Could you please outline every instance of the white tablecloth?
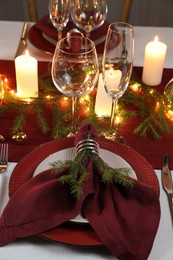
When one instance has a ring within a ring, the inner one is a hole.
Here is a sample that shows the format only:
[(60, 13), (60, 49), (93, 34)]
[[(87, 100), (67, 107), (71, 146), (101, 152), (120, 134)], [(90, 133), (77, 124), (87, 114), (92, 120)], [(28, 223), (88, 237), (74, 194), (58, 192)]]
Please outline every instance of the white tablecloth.
[[(135, 48), (134, 65), (137, 66), (143, 66), (144, 54), (145, 45), (150, 41), (153, 41), (156, 35), (159, 37), (159, 40), (165, 42), (167, 45), (167, 52), (165, 62), (165, 68), (173, 68), (173, 43), (172, 45), (173, 28), (159, 27), (139, 27), (135, 26), (134, 29), (135, 44)], [(14, 59), (23, 25), (23, 23), (21, 22), (0, 21), (0, 59), (10, 60)], [(36, 48), (28, 41), (27, 49), (29, 50), (31, 56), (34, 56), (37, 60), (42, 61), (52, 61), (52, 55), (44, 53)], [(28, 29), (33, 25), (31, 22)]]
[[(0, 260), (36, 260), (40, 259), (45, 260), (49, 259), (53, 260), (62, 259), (94, 259), (92, 260), (101, 259), (116, 259), (103, 247), (94, 247), (86, 248), (70, 246), (57, 243), (53, 243), (42, 238), (35, 236), (30, 238), (19, 240), (13, 243), (0, 248)], [(156, 170), (160, 185), (161, 220), (154, 244), (148, 260), (173, 260), (173, 228), (167, 198), (165, 192), (163, 191), (160, 178), (161, 174), (160, 170)], [(166, 43), (168, 47), (165, 63), (165, 67), (169, 68), (173, 68), (173, 46), (172, 42), (173, 28), (134, 27), (135, 37), (135, 59), (134, 66), (142, 66), (143, 64), (144, 50), (146, 43), (154, 39), (155, 35), (158, 35), (160, 40)], [(0, 21), (0, 60), (12, 60), (14, 59), (21, 33), (23, 24), (22, 22), (14, 22)], [(3, 210), (3, 209), (8, 201), (8, 187), (10, 178), (12, 171), (16, 164), (14, 163), (9, 163), (8, 171), (0, 175), (0, 214)], [(27, 48), (32, 56), (34, 56), (40, 61), (51, 61), (52, 55), (44, 53), (37, 49), (28, 42)]]

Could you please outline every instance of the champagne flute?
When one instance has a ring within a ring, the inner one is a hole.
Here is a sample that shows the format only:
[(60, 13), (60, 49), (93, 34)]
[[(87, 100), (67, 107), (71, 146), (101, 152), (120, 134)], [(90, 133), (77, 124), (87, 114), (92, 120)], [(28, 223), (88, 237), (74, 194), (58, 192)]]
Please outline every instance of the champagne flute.
[(62, 37), (62, 31), (63, 29), (67, 24), (69, 20), (70, 1), (71, 0), (50, 0), (49, 3), (49, 13), (50, 19), (54, 27), (57, 29), (58, 33), (58, 39), (59, 41)]
[[(108, 96), (112, 99), (111, 120), (110, 127), (109, 131), (104, 134), (105, 137), (112, 140), (116, 140), (121, 139), (116, 132), (114, 128), (114, 119), (118, 101), (123, 95), (128, 87), (131, 76), (133, 64), (134, 52), (134, 36), (133, 27), (129, 24), (121, 22), (114, 23), (110, 24), (108, 30), (106, 38), (103, 56), (102, 65), (102, 72), (104, 84), (105, 89)], [(123, 137), (122, 138), (122, 142), (124, 142)]]
[(75, 25), (86, 32), (86, 37), (90, 38), (90, 32), (95, 29), (101, 26), (104, 22), (106, 18), (107, 12), (107, 7), (106, 0), (74, 0), (74, 3), (71, 9), (71, 17)]
[(99, 74), (99, 68), (96, 50), (94, 43), (89, 39), (84, 37), (76, 36), (69, 36), (58, 41), (53, 58), (52, 67), (52, 77), (54, 84), (59, 91), (63, 94), (69, 97), (72, 97), (72, 128), (68, 136), (74, 136), (76, 132), (76, 122), (75, 118), (76, 114), (76, 104), (77, 98), (88, 93), (97, 85)]

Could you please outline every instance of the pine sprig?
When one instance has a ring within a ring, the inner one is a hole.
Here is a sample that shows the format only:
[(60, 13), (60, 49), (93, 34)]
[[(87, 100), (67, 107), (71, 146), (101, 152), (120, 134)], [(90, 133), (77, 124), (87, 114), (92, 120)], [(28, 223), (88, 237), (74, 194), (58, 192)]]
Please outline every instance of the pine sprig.
[(142, 118), (140, 122), (134, 130), (134, 133), (139, 135), (142, 137), (151, 136), (156, 140), (161, 138), (161, 134), (165, 132), (170, 132), (171, 130), (169, 119), (166, 117), (165, 110), (166, 97), (160, 93), (156, 90), (146, 85), (141, 83), (140, 88), (139, 86), (140, 93), (136, 93), (134, 92), (129, 88), (126, 92), (124, 96), (122, 97), (124, 105), (125, 104), (130, 105), (135, 108), (134, 109), (138, 118)]
[(54, 102), (53, 104), (52, 102), (52, 118), (53, 116), (52, 125), (52, 138), (56, 140), (56, 139), (67, 136), (67, 135), (69, 132), (70, 131), (68, 125), (65, 128), (66, 121), (67, 119), (67, 115), (68, 111), (67, 110), (64, 114), (58, 102)]
[(115, 182), (118, 183), (127, 188), (132, 188), (133, 186), (133, 181), (126, 177), (130, 176), (131, 170), (131, 169), (126, 167), (118, 168), (112, 168), (97, 155), (95, 154), (94, 153), (92, 159), (94, 166), (95, 164), (96, 170), (97, 170), (102, 173), (101, 178), (103, 183), (112, 184)]
[(39, 102), (34, 102), (33, 107), (33, 111), (34, 111), (36, 115), (37, 123), (39, 127), (43, 134), (44, 134), (48, 133), (50, 129), (48, 125), (47, 121), (45, 117), (44, 112), (42, 107), (43, 103), (38, 101)]
[(86, 149), (87, 150), (80, 151), (75, 158), (74, 161), (68, 160), (63, 161), (65, 162), (59, 161), (57, 161), (51, 164), (51, 166), (54, 170), (55, 173), (63, 173), (65, 174), (61, 175), (59, 179), (62, 184), (68, 184), (69, 186), (70, 191), (73, 197), (77, 199), (83, 196), (83, 185), (88, 179), (89, 173), (86, 166), (87, 166), (87, 162), (91, 159), (93, 164), (93, 167), (101, 173), (101, 182), (112, 185), (116, 182), (124, 187), (129, 188), (133, 188), (133, 181), (129, 178), (128, 177), (131, 171), (131, 169), (127, 168), (115, 168), (115, 169), (111, 167), (107, 164), (96, 154), (91, 151)]
[(88, 173), (86, 167), (85, 169), (85, 165), (86, 163), (88, 158), (87, 153), (86, 154), (85, 151), (82, 153), (74, 159), (74, 161), (66, 160), (64, 162), (58, 161), (51, 164), (51, 165), (55, 171), (55, 173), (59, 173), (65, 171), (63, 170), (68, 169), (67, 172), (68, 173), (63, 174), (59, 179), (62, 184), (68, 184), (72, 195), (75, 198), (79, 198), (83, 196), (83, 183), (87, 180), (88, 176)]
[(21, 108), (15, 118), (12, 131), (12, 134), (16, 134), (18, 132), (23, 130), (26, 120), (26, 114), (27, 106), (22, 106), (22, 110)]

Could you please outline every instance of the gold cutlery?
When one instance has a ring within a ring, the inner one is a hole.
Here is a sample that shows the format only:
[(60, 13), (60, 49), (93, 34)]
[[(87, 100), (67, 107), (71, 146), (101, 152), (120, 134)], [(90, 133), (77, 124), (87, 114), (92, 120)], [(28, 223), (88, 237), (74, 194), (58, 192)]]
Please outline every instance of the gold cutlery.
[(173, 186), (171, 172), (169, 162), (169, 157), (166, 153), (166, 155), (164, 155), (162, 163), (162, 182), (163, 188), (167, 194), (169, 204), (172, 220), (173, 222)]
[(24, 22), (23, 28), (22, 31), (20, 40), (18, 46), (15, 56), (15, 58), (21, 54), (25, 48), (27, 44), (26, 39), (26, 35), (28, 24), (28, 22)]
[(6, 143), (2, 143), (0, 147), (0, 173), (5, 172), (7, 168), (8, 164), (8, 144)]

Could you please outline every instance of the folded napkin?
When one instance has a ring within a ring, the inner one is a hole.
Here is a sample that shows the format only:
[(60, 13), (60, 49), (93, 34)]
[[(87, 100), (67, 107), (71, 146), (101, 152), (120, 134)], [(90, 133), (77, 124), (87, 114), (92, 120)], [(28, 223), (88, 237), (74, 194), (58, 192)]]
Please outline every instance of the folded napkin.
[[(47, 36), (56, 41), (57, 41), (57, 31), (56, 29), (52, 24), (50, 20), (48, 15), (46, 16), (45, 16), (36, 22), (35, 27), (38, 29)], [(108, 20), (107, 22), (106, 20), (103, 25), (100, 27), (92, 31), (90, 35), (91, 40), (92, 40), (95, 42), (105, 36), (106, 38), (107, 31), (109, 24)], [(66, 37), (67, 34), (71, 29), (75, 29), (76, 27), (72, 21), (69, 21), (65, 28), (63, 29), (62, 34), (63, 37)], [(96, 44), (97, 51), (100, 53), (103, 52), (104, 44), (104, 39), (100, 44)], [(85, 36), (85, 32), (83, 30), (79, 30), (84, 34)]]
[[(120, 260), (131, 259), (141, 260), (147, 258), (151, 250), (160, 220), (160, 208), (159, 199), (154, 190), (149, 186), (144, 184), (137, 180), (133, 180), (135, 186), (130, 189), (115, 182), (111, 184), (101, 182), (101, 173), (95, 168), (91, 159), (84, 163), (88, 173), (88, 178), (84, 181), (82, 187), (84, 195), (78, 198), (73, 197), (67, 183), (63, 184), (59, 179), (70, 172), (68, 166), (60, 172), (56, 173), (51, 169), (45, 171), (32, 178), (24, 184), (13, 194), (3, 212), (0, 219), (0, 245), (2, 246), (14, 241), (19, 238), (25, 237), (44, 232), (54, 228), (74, 218), (82, 212), (102, 242), (110, 251), (115, 256)], [(89, 136), (91, 139), (99, 140), (96, 132), (92, 125), (83, 125), (79, 130), (75, 140), (75, 144)]]

